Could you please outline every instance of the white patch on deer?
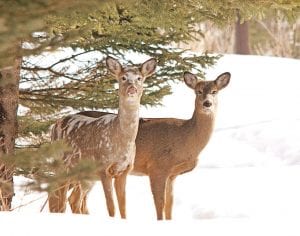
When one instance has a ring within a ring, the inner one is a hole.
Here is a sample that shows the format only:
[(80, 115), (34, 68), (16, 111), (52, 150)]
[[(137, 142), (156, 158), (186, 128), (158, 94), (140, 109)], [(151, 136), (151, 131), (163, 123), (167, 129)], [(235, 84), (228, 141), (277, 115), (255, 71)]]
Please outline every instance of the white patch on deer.
[(129, 96), (124, 99), (126, 104), (128, 105), (126, 106), (137, 107), (137, 110), (140, 104), (140, 98), (136, 95), (132, 96)]
[(85, 125), (85, 122), (79, 122), (79, 123), (77, 127), (78, 129), (84, 125)]
[(70, 144), (72, 148), (76, 148), (76, 143), (72, 140), (71, 140)]
[(128, 166), (129, 165), (133, 163), (135, 148), (135, 142), (128, 142), (126, 148), (121, 150), (123, 150), (123, 152), (120, 152), (120, 149), (119, 152), (122, 155), (116, 160), (118, 164), (117, 166), (118, 171), (122, 171), (126, 169)]
[(116, 114), (109, 114), (102, 116), (97, 119), (98, 126), (100, 124), (104, 125), (108, 125), (107, 124), (112, 122), (117, 116)]
[(130, 128), (135, 128), (136, 126), (136, 124), (134, 123), (130, 123)]
[(66, 132), (67, 135), (69, 135), (71, 131), (72, 131), (76, 128), (77, 129), (83, 126), (91, 123), (97, 119), (94, 118), (85, 116), (77, 114), (78, 115), (74, 115), (68, 122), (68, 126)]

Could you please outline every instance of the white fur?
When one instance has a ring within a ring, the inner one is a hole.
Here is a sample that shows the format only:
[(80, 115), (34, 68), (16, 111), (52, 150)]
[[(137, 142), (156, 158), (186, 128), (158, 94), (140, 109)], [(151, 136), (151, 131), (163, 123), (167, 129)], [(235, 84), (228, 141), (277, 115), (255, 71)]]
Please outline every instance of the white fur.
[(100, 125), (100, 124), (102, 125), (106, 125), (114, 120), (117, 116), (116, 114), (106, 114), (108, 115), (101, 116), (101, 117), (97, 119), (97, 124)]
[(84, 125), (90, 124), (91, 123), (95, 121), (95, 118), (85, 116), (77, 114), (78, 115), (74, 115), (68, 122), (68, 124), (66, 132), (67, 135), (73, 130), (75, 125), (77, 124), (77, 129), (83, 126)]

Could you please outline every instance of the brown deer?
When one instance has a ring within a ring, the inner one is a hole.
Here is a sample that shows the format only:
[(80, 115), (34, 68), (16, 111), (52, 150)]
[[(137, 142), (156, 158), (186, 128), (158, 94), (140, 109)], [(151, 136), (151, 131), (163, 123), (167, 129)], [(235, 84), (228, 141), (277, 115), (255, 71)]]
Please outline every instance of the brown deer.
[(196, 95), (194, 112), (192, 118), (187, 120), (167, 118), (163, 118), (141, 119), (138, 133), (136, 141), (136, 156), (133, 169), (132, 174), (149, 175), (151, 188), (154, 199), (156, 210), (158, 220), (167, 219), (171, 219), (172, 215), (173, 195), (173, 185), (175, 178), (179, 175), (190, 171), (194, 169), (197, 163), (199, 154), (207, 144), (213, 131), (217, 106), (217, 92), (227, 86), (230, 80), (230, 73), (227, 72), (220, 75), (213, 81), (198, 81), (196, 76), (188, 72), (184, 72), (184, 80), (187, 86), (194, 90)]
[[(64, 154), (64, 160), (67, 167), (71, 167), (80, 159), (88, 159), (95, 160), (100, 167), (97, 172), (103, 185), (109, 216), (113, 217), (115, 213), (112, 191), (112, 181), (114, 178), (114, 185), (118, 201), (120, 214), (122, 218), (126, 218), (125, 193), (126, 178), (129, 171), (132, 169), (136, 150), (135, 141), (138, 129), (139, 119), (139, 112), (140, 102), (143, 90), (143, 81), (154, 73), (156, 66), (156, 60), (152, 58), (143, 63), (140, 68), (132, 67), (123, 67), (118, 61), (111, 57), (107, 57), (106, 62), (107, 68), (115, 77), (118, 81), (119, 87), (119, 107), (118, 114), (103, 114), (100, 118), (88, 117), (81, 114), (70, 115), (56, 122), (52, 130), (51, 138), (54, 140), (64, 139), (72, 148), (72, 152)], [(87, 189), (83, 189), (80, 183), (67, 182), (55, 191), (49, 194), (49, 208), (51, 212), (64, 212), (66, 208), (67, 192), (71, 187), (74, 191), (68, 199), (73, 213), (88, 213), (86, 202)]]
[[(184, 80), (187, 86), (194, 90), (196, 95), (195, 104), (195, 109), (192, 118), (187, 120), (168, 118), (160, 118), (140, 119), (139, 128), (136, 140), (136, 155), (134, 163), (134, 168), (130, 174), (137, 175), (148, 175), (150, 179), (151, 189), (153, 194), (158, 220), (167, 219), (172, 219), (173, 191), (173, 185), (175, 178), (179, 175), (190, 171), (194, 169), (197, 163), (199, 154), (207, 144), (213, 131), (217, 106), (217, 92), (227, 86), (230, 80), (231, 75), (227, 72), (220, 75), (213, 81), (198, 81), (196, 76), (188, 72), (184, 72)], [(88, 111), (81, 114), (90, 117), (98, 117), (105, 114), (94, 111)]]

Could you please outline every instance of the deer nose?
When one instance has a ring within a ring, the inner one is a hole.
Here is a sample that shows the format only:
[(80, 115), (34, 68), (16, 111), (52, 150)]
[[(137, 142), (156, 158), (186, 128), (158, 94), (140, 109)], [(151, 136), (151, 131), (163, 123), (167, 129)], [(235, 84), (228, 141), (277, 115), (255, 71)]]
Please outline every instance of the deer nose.
[(131, 84), (135, 83), (134, 82), (134, 80), (132, 79), (128, 79), (128, 83)]
[(207, 107), (211, 107), (212, 106), (212, 102), (211, 102), (207, 100), (207, 102), (206, 100), (203, 104), (203, 106)]

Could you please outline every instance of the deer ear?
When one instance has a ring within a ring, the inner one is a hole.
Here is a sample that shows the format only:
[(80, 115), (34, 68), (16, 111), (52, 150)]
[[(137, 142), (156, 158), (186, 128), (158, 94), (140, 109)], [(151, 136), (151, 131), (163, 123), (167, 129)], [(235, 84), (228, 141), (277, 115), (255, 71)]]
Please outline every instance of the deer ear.
[(193, 89), (195, 89), (196, 85), (198, 81), (196, 76), (193, 74), (189, 72), (184, 72), (184, 78), (185, 84), (189, 87)]
[(122, 65), (115, 59), (109, 56), (106, 59), (106, 65), (109, 70), (112, 74), (116, 76), (120, 74), (122, 70)]
[(226, 73), (223, 73), (217, 77), (216, 81), (215, 79), (215, 83), (217, 86), (218, 90), (220, 90), (224, 88), (229, 84), (231, 75), (229, 72), (224, 72)]
[(152, 58), (148, 60), (142, 64), (140, 70), (142, 74), (145, 78), (150, 76), (154, 73), (156, 68), (157, 62), (155, 58)]

